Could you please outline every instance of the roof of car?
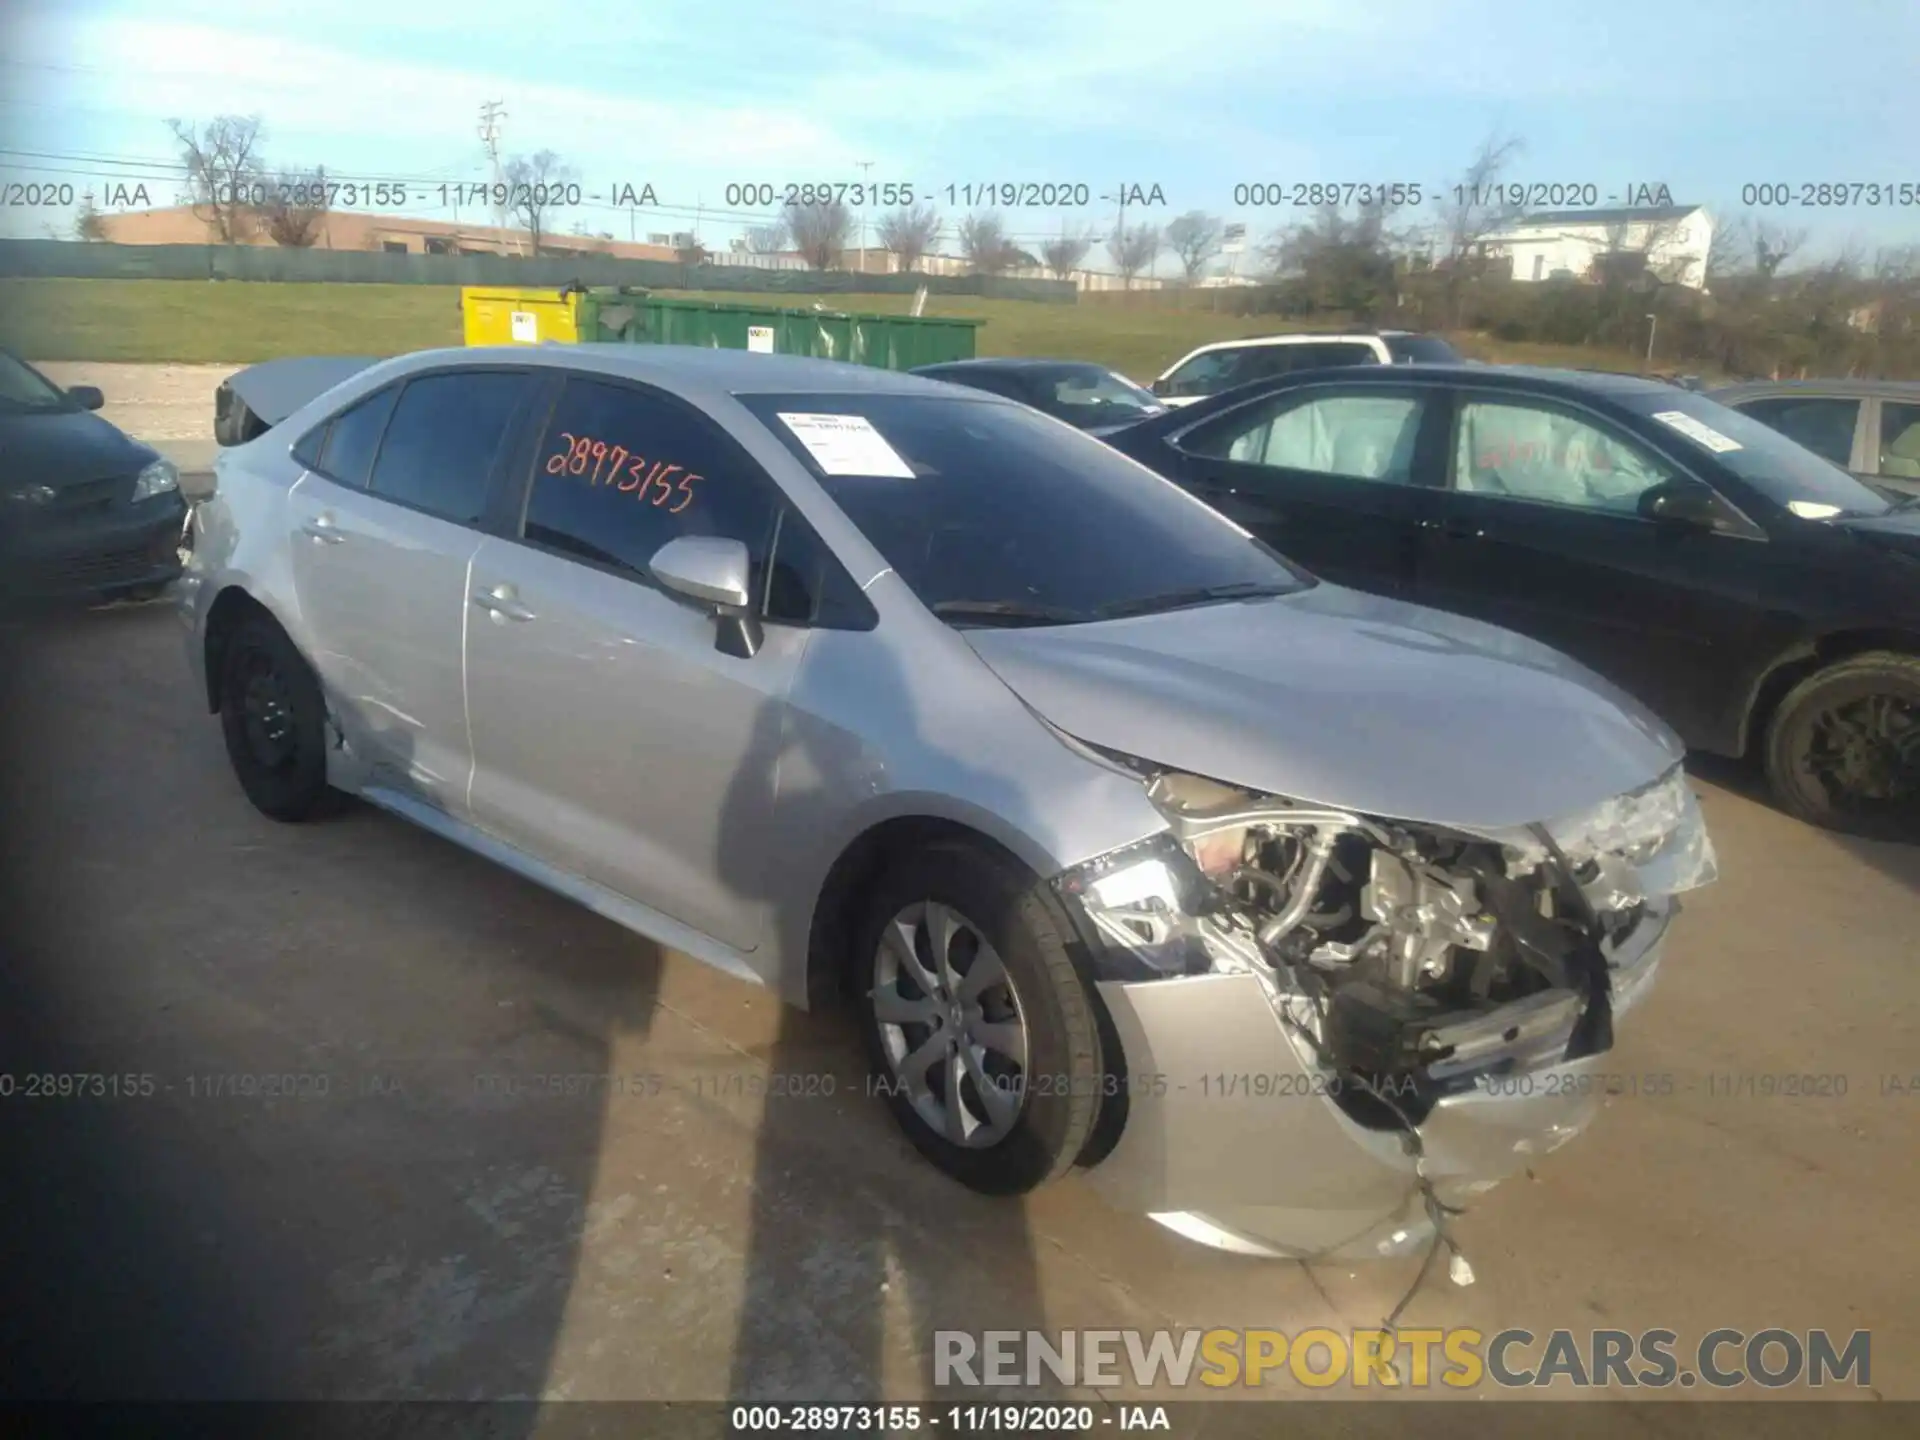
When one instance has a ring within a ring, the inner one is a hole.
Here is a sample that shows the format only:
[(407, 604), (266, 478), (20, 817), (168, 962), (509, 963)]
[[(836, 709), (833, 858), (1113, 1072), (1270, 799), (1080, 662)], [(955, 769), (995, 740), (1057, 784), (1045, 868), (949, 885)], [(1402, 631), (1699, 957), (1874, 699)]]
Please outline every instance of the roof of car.
[(1253, 347), (1271, 345), (1340, 342), (1351, 343), (1409, 336), (1418, 333), (1400, 330), (1346, 330), (1335, 332), (1292, 332), (1212, 342), (1196, 347), (1192, 353), (1218, 349)]
[(993, 370), (1008, 371), (1068, 367), (1101, 370), (1110, 368), (1097, 362), (1047, 357), (1005, 356), (1001, 357), (981, 357), (934, 363), (914, 368), (910, 373), (925, 374), (972, 370), (989, 371)]
[(1773, 396), (1787, 397), (1791, 396), (1857, 398), (1876, 396), (1909, 400), (1920, 399), (1920, 381), (1837, 378), (1831, 379), (1748, 381), (1715, 388), (1707, 392), (1711, 398), (1755, 398)]
[(530, 364), (587, 371), (650, 382), (682, 394), (827, 393), (867, 393), (952, 394), (935, 381), (904, 373), (840, 361), (695, 346), (596, 342), (572, 344), (468, 347), (422, 352), (412, 358), (420, 361)]
[(1471, 383), (1477, 387), (1524, 390), (1571, 395), (1647, 396), (1670, 397), (1690, 393), (1658, 379), (1628, 374), (1519, 365), (1477, 364), (1448, 364), (1428, 362), (1387, 366), (1329, 366), (1294, 372), (1241, 386), (1239, 392), (1250, 393), (1287, 389), (1302, 383), (1321, 383), (1336, 379), (1343, 383), (1389, 386), (1423, 378)]

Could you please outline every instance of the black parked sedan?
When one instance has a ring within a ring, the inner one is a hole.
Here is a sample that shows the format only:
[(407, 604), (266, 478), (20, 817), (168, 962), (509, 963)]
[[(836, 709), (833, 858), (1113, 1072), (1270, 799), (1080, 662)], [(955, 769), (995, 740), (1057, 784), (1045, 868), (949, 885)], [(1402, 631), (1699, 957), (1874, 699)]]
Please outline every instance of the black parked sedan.
[(181, 573), (180, 549), (187, 510), (173, 464), (94, 413), (105, 401), (93, 386), (64, 391), (12, 354), (0, 350), (0, 603), (10, 608), (39, 602), (143, 597), (157, 593)]
[[(1638, 695), (1701, 751), (1759, 757), (1782, 805), (1812, 822), (1864, 834), (1920, 834), (1920, 503), (1890, 499), (1770, 428), (1693, 392), (1635, 377), (1509, 367), (1402, 366), (1324, 370), (1242, 387), (1116, 433), (1108, 442), (1164, 474), (1325, 578), (1492, 621), (1557, 646)], [(1580, 737), (1569, 736), (1568, 764), (1578, 766)]]
[(1100, 437), (1168, 410), (1151, 392), (1111, 370), (1089, 362), (999, 357), (940, 363), (917, 368), (911, 373), (1009, 397)]

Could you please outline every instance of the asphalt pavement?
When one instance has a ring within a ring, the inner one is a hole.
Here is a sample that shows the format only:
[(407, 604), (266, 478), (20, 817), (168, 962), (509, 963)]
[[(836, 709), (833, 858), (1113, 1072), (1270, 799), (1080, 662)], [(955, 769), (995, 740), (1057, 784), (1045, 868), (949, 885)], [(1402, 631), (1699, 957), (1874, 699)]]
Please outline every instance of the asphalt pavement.
[[(1415, 1261), (1332, 1267), (1238, 1260), (1108, 1209), (1077, 1179), (1014, 1203), (964, 1193), (916, 1159), (863, 1086), (847, 1021), (799, 1014), (409, 826), (361, 806), (326, 824), (279, 826), (251, 810), (228, 770), (217, 726), (188, 682), (177, 621), (165, 603), (98, 611), (4, 635), (6, 962), (0, 974), (6, 1140), (0, 1338), (9, 1395), (171, 1398), (908, 1398), (929, 1393), (933, 1329), (1374, 1325), (1414, 1280)], [(1699, 785), (1724, 875), (1687, 908), (1653, 996), (1623, 1026), (1617, 1072), (1676, 1077), (1616, 1096), (1590, 1132), (1485, 1198), (1458, 1226), (1478, 1283), (1424, 1287), (1402, 1324), (1751, 1331), (1773, 1325), (1874, 1331), (1872, 1395), (1920, 1399), (1919, 1093), (1887, 1084), (1920, 1069), (1920, 852), (1833, 838), (1788, 821), (1751, 797), (1741, 773), (1722, 766)], [(1757, 1076), (1843, 1075), (1845, 1095), (1782, 1099)], [(27, 1075), (114, 1077), (104, 1094), (25, 1096)]]

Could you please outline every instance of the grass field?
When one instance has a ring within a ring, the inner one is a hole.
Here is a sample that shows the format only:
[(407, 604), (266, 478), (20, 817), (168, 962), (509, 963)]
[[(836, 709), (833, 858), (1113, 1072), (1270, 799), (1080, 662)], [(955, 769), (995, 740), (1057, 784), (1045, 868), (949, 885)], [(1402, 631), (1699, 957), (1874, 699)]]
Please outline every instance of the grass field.
[[(0, 279), (0, 343), (29, 359), (242, 364), (293, 354), (388, 354), (462, 343), (458, 291), (454, 286), (306, 284), (148, 280)], [(1199, 343), (1298, 327), (1273, 317), (1242, 317), (1174, 307), (1088, 303), (1075, 305), (933, 296), (925, 313), (982, 318), (978, 350), (985, 355), (1048, 355), (1101, 362), (1137, 379), (1147, 380)], [(1499, 344), (1480, 336), (1451, 336), (1462, 352), (1482, 360), (1633, 370), (1637, 357), (1576, 348)], [(897, 313), (908, 310), (911, 297), (879, 295), (754, 297), (733, 293), (675, 292), (719, 301), (747, 301)]]

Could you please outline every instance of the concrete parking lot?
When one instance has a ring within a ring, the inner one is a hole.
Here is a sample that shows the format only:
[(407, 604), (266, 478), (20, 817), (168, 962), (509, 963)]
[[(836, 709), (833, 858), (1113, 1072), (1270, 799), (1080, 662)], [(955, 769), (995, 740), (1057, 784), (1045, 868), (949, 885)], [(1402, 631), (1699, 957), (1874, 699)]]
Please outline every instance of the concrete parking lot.
[[(251, 810), (229, 773), (218, 729), (189, 685), (173, 613), (163, 604), (95, 611), (8, 636), (4, 812), (11, 958), (4, 969), (7, 1072), (132, 1076), (122, 1097), (4, 1099), (13, 1165), (0, 1267), (25, 1303), (0, 1308), (0, 1344), (33, 1394), (268, 1397), (853, 1398), (927, 1393), (933, 1329), (1376, 1325), (1407, 1287), (1416, 1263), (1309, 1267), (1225, 1257), (1106, 1208), (1076, 1179), (1017, 1203), (972, 1197), (916, 1159), (862, 1086), (850, 1026), (834, 1016), (802, 1016), (385, 815), (361, 807), (322, 825), (280, 827)], [(1435, 1277), (1402, 1324), (1647, 1329), (1871, 1329), (1873, 1397), (1920, 1399), (1920, 1249), (1912, 1238), (1920, 1168), (1920, 852), (1810, 832), (1750, 798), (1737, 771), (1699, 783), (1724, 873), (1684, 916), (1654, 997), (1625, 1025), (1614, 1071), (1675, 1077), (1670, 1093), (1621, 1094), (1582, 1139), (1491, 1194), (1458, 1227), (1479, 1282), (1463, 1290)], [(1741, 1077), (1844, 1075), (1845, 1096), (1770, 1099)], [(572, 1097), (506, 1095), (489, 1076), (586, 1076)], [(831, 1096), (765, 1099), (768, 1075), (831, 1075)]]

